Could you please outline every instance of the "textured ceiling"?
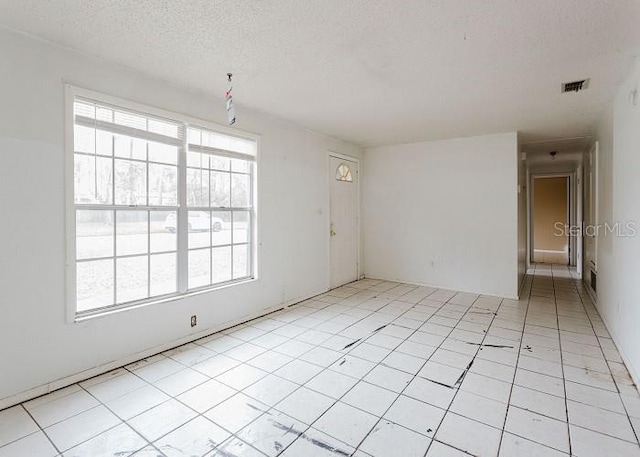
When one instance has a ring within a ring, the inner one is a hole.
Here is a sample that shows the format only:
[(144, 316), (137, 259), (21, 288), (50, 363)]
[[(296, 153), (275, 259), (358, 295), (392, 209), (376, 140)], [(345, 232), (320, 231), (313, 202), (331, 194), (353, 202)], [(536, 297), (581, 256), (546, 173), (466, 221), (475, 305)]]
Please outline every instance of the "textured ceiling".
[[(376, 145), (519, 130), (525, 142), (589, 135), (595, 119), (627, 70), (640, 47), (640, 0), (166, 0), (0, 0), (0, 24), (136, 69), (186, 87), (222, 96), (226, 87), (226, 72), (233, 71), (238, 120), (241, 128), (242, 107), (255, 108), (312, 129), (363, 145)], [(560, 94), (561, 82), (591, 77), (590, 89), (582, 93)]]

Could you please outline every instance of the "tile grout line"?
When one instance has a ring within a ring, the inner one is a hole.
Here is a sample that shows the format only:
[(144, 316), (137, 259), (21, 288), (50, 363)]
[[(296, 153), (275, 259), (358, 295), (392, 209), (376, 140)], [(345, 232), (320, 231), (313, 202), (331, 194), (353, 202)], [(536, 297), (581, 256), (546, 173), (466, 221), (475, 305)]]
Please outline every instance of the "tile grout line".
[[(308, 362), (306, 363), (311, 363), (311, 364), (319, 367), (322, 368), (321, 370), (310, 378), (303, 384), (299, 384), (277, 375), (276, 373), (274, 372), (293, 362), (297, 360), (299, 360), (305, 362), (307, 361), (300, 359), (300, 357), (317, 348), (322, 348), (335, 352), (339, 353), (341, 351), (334, 351), (333, 349), (327, 348), (321, 345), (325, 342), (330, 339), (334, 336), (338, 335), (339, 331), (338, 333), (324, 332), (333, 335), (331, 336), (325, 340), (315, 345), (311, 345), (313, 346), (313, 348), (308, 350), (301, 354), (296, 357), (292, 358), (292, 360), (283, 365), (272, 372), (267, 374), (265, 377), (270, 375), (272, 375), (285, 380), (289, 382), (291, 382), (297, 385), (296, 389), (295, 389), (284, 398), (279, 401), (274, 405), (273, 406), (269, 405), (265, 405), (269, 407), (268, 408), (264, 413), (258, 416), (248, 423), (243, 426), (242, 428), (235, 432), (232, 432), (230, 437), (226, 439), (215, 448), (221, 447), (225, 443), (233, 440), (236, 439), (246, 443), (246, 441), (241, 438), (238, 434), (240, 432), (256, 421), (261, 417), (265, 415), (265, 414), (269, 414), (269, 411), (274, 410), (275, 410), (289, 417), (287, 413), (283, 413), (275, 408), (278, 404), (303, 387), (310, 381), (318, 376), (326, 370), (329, 370), (330, 368), (339, 358), (332, 362), (327, 366), (321, 366)], [(298, 319), (301, 319), (305, 317), (308, 317), (320, 311), (330, 307), (337, 304), (339, 302), (352, 297), (356, 295), (361, 292), (363, 291), (359, 289), (359, 291), (347, 296), (348, 297), (337, 297), (341, 299), (338, 302), (334, 303), (323, 302), (323, 303), (327, 303), (327, 305), (321, 308), (316, 309), (308, 314), (303, 315)], [(312, 427), (312, 425), (308, 425), (300, 435), (297, 436), (288, 446), (284, 447), (281, 450), (278, 454), (278, 455), (286, 451), (286, 449), (290, 446), (305, 433)], [(242, 393), (252, 399), (254, 398), (244, 393), (245, 390), (258, 382), (264, 378), (264, 377), (263, 377), (241, 390), (236, 392), (237, 393)], [(348, 325), (345, 329), (348, 328), (365, 319), (371, 315), (375, 313), (370, 311), (368, 315), (359, 319), (353, 323)], [(306, 331), (302, 333), (306, 333), (307, 331), (314, 330), (316, 326), (308, 328), (304, 327), (302, 327), (306, 329)], [(227, 400), (223, 400), (223, 401), (213, 406), (206, 411), (207, 412), (214, 408), (225, 401)], [(335, 399), (319, 392), (313, 391), (315, 390), (307, 388), (307, 389), (311, 390), (314, 392), (324, 395), (333, 400)], [(334, 406), (339, 400), (337, 398), (327, 410)], [(293, 419), (302, 423), (306, 426), (307, 424), (302, 421), (298, 420), (300, 419), (293, 418)], [(298, 304), (292, 305), (292, 307), (297, 305), (304, 306), (306, 305), (301, 304), (305, 302), (302, 302)], [(289, 337), (289, 340), (286, 342), (293, 340), (295, 340), (295, 337)], [(216, 377), (221, 375), (234, 368), (231, 368), (231, 369), (217, 375)], [(327, 319), (321, 322), (324, 323), (329, 321), (333, 319)], [(286, 325), (293, 324), (294, 321), (286, 323), (284, 324)], [(247, 443), (251, 448), (256, 449), (257, 449), (249, 443)], [(259, 355), (247, 360), (247, 362), (253, 359), (254, 358), (259, 356)], [(392, 300), (384, 306), (387, 306), (394, 299), (390, 299)], [(269, 331), (264, 334), (273, 332), (273, 330)], [(357, 308), (357, 305), (353, 306), (351, 307), (353, 308)], [(303, 341), (300, 341), (307, 344), (311, 344)], [(369, 371), (374, 370), (375, 366), (370, 370)], [(363, 303), (368, 300), (368, 299), (361, 302)], [(275, 348), (273, 348), (267, 350), (272, 350), (276, 348), (274, 347)], [(341, 314), (345, 314), (343, 313), (338, 313), (338, 315)], [(246, 362), (241, 362), (241, 364), (246, 363)], [(254, 399), (258, 402), (260, 400)], [(337, 440), (337, 441), (342, 442), (341, 440)], [(375, 298), (375, 296), (373, 297), (369, 297), (371, 298)], [(226, 430), (230, 432), (230, 430), (224, 429)], [(258, 452), (263, 452), (259, 450), (258, 450)], [(359, 383), (362, 378), (358, 381)], [(331, 435), (326, 434), (330, 437)], [(335, 439), (337, 438), (333, 437), (331, 437)], [(209, 454), (208, 452), (205, 456)], [(340, 287), (344, 287), (344, 286), (340, 286)], [(363, 290), (367, 290), (369, 289), (365, 289)], [(299, 341), (301, 340), (297, 340), (295, 341)], [(355, 346), (359, 346), (359, 344)], [(335, 370), (331, 370), (329, 371), (333, 371)], [(347, 394), (345, 392), (345, 394), (343, 396)], [(213, 452), (214, 450), (210, 451)], [(327, 293), (331, 291), (326, 292)], [(323, 295), (325, 294), (320, 294)], [(370, 310), (365, 310), (368, 311)], [(317, 324), (320, 325), (322, 324)], [(231, 335), (226, 335), (229, 336)], [(277, 347), (280, 345), (276, 346)], [(229, 348), (232, 349), (234, 348)], [(278, 351), (273, 351), (276, 352)], [(216, 378), (211, 378), (214, 379)], [(317, 420), (320, 418), (316, 419)], [(346, 444), (348, 443), (343, 443)]]
[[(103, 402), (82, 386), (78, 382), (78, 386), (89, 395), (100, 403), (92, 408), (76, 415), (71, 417), (76, 417), (76, 416), (92, 409), (102, 406), (120, 420), (121, 422), (101, 432), (97, 435), (93, 436), (82, 442), (75, 445), (71, 448), (64, 452), (66, 452), (91, 440), (102, 434), (114, 429), (120, 425), (124, 424), (136, 434), (144, 440), (146, 444), (140, 448), (135, 450), (133, 454), (138, 451), (151, 444), (152, 443), (143, 436), (129, 424), (129, 420), (122, 419), (119, 415)], [(172, 397), (155, 406), (159, 406), (171, 400), (174, 397)], [(145, 410), (142, 414), (149, 410)]]
[[(406, 385), (399, 393), (394, 391), (394, 393), (397, 393), (398, 395), (388, 408), (378, 417), (378, 421), (376, 423), (372, 428), (359, 443), (355, 448), (357, 450), (370, 435), (375, 428), (384, 418), (384, 417), (397, 401), (403, 394), (403, 393), (415, 378), (419, 377), (418, 374), (426, 364), (442, 345), (453, 331), (456, 327), (452, 327), (451, 329), (442, 341), (423, 363), (420, 368), (412, 378)], [(437, 430), (437, 426), (433, 433), (433, 438), (418, 432), (415, 432), (430, 439), (429, 445), (425, 451), (425, 456), (431, 446), (432, 441), (435, 439), (435, 434)], [(438, 310), (433, 313), (423, 324), (423, 325), (427, 323), (431, 317), (435, 316), (437, 312), (439, 312), (445, 306), (450, 302), (446, 300), (438, 309)], [(420, 330), (421, 326), (413, 331), (404, 341), (406, 341), (412, 336)], [(436, 408), (441, 409), (435, 406), (412, 397), (407, 397), (420, 402)], [(408, 428), (403, 426), (400, 424), (396, 424), (395, 422), (389, 421), (395, 424), (406, 429)], [(459, 323), (468, 310), (463, 315), (458, 321)], [(427, 378), (422, 378), (428, 381), (434, 382)], [(467, 309), (471, 309), (472, 305), (471, 306)], [(439, 325), (438, 323), (433, 325)], [(416, 430), (410, 430), (414, 432)], [(452, 398), (451, 402), (454, 400)]]
[(565, 377), (564, 358), (562, 348), (562, 343), (560, 322), (560, 318), (558, 314), (558, 307), (556, 293), (555, 272), (552, 264), (551, 269), (551, 281), (553, 286), (554, 298), (554, 304), (556, 311), (556, 319), (558, 327), (558, 337), (560, 357), (560, 366), (562, 371), (563, 387), (566, 419), (566, 426), (569, 449), (569, 455), (573, 455), (572, 451), (572, 447), (570, 425), (566, 387), (567, 381)]
[[(231, 398), (239, 393), (242, 393), (250, 398), (254, 398), (244, 393), (246, 389), (257, 383), (261, 380), (270, 375), (272, 375), (285, 380), (289, 382), (292, 382), (288, 380), (277, 375), (273, 372), (267, 372), (267, 375), (259, 379), (240, 390), (235, 389), (234, 387), (228, 386), (228, 387), (232, 388), (235, 392), (232, 396), (214, 405), (213, 406), (202, 413), (197, 413), (199, 412), (194, 410), (194, 412), (199, 415), (198, 416), (204, 417), (205, 419), (210, 420), (203, 415), (205, 414), (212, 409), (216, 407), (230, 398)], [(246, 443), (241, 437), (238, 436), (238, 433), (245, 428), (257, 420), (265, 414), (268, 414), (268, 410), (269, 411), (276, 408), (275, 407), (279, 402), (274, 405), (275, 406), (265, 405), (269, 407), (268, 408), (265, 413), (261, 414), (262, 415), (258, 416), (253, 420), (246, 424), (241, 429), (236, 432), (232, 432), (229, 430), (217, 424), (216, 425), (217, 425), (225, 430), (230, 433), (230, 436), (222, 442), (218, 444), (219, 445), (215, 448), (222, 446), (225, 442), (233, 440), (234, 438)], [(233, 357), (227, 356), (225, 356), (231, 358), (234, 360), (239, 362), (239, 365), (237, 365), (216, 375), (215, 377), (211, 377), (207, 375), (204, 375), (211, 379), (209, 380), (214, 380), (223, 384), (227, 385), (221, 381), (218, 381), (216, 378), (232, 370), (237, 367), (247, 363), (248, 362), (261, 355), (265, 353), (264, 352), (262, 353), (257, 355), (251, 358), (244, 362), (236, 359), (233, 359)], [(309, 352), (316, 348), (322, 348), (333, 351), (334, 350), (321, 346), (324, 341), (320, 343), (316, 345), (310, 345), (315, 347), (312, 347), (314, 348), (308, 350), (301, 354), (297, 357), (293, 357), (291, 361), (288, 362), (281, 367), (278, 367), (276, 370), (281, 368), (297, 360), (305, 361), (299, 358), (308, 352)], [(311, 315), (316, 313), (317, 312), (336, 304), (337, 303), (330, 303), (324, 302), (322, 303), (327, 303), (327, 306), (321, 307), (323, 308), (316, 309), (308, 314), (302, 315), (301, 315), (299, 319), (310, 316)], [(308, 382), (312, 379), (320, 375), (323, 371), (328, 370), (330, 366), (332, 366), (335, 361), (328, 366), (326, 367), (320, 367), (323, 369), (304, 383), (306, 384)], [(168, 432), (164, 435), (155, 440), (154, 442), (156, 442), (179, 428), (185, 425), (186, 424), (181, 424), (181, 425), (172, 430)], [(290, 395), (299, 390), (305, 386), (303, 384), (299, 384), (296, 389), (295, 389), (284, 398), (281, 401), (288, 397)], [(186, 405), (181, 401), (174, 396), (171, 396), (171, 398), (159, 404), (163, 404), (167, 402), (171, 399), (174, 399), (182, 404), (187, 407), (191, 409), (188, 405)], [(348, 326), (347, 328), (359, 322), (373, 314), (373, 312), (370, 312), (370, 313), (353, 323)], [(232, 347), (223, 352), (211, 351), (216, 353), (213, 355), (223, 355), (228, 351), (233, 349), (233, 347)], [(250, 344), (254, 344), (249, 342), (252, 340), (247, 341), (236, 338), (243, 342), (234, 347), (242, 346), (240, 345), (248, 343)], [(279, 345), (272, 348), (266, 348), (263, 346), (261, 346), (257, 345), (262, 348), (266, 349), (265, 352), (271, 351), (277, 347), (279, 346)], [(351, 297), (358, 294), (360, 292), (356, 292), (346, 297), (341, 298), (341, 300), (343, 300)], [(264, 334), (253, 338), (258, 338), (265, 335), (269, 333), (272, 333), (274, 329), (273, 330), (267, 331)], [(339, 335), (336, 333), (324, 332), (333, 335), (325, 340), (326, 341), (334, 336)], [(199, 386), (194, 386), (193, 388), (189, 389), (186, 391), (178, 395), (180, 395), (198, 387)], [(302, 327), (306, 329), (306, 331), (313, 330), (314, 327), (309, 328), (305, 327)], [(221, 331), (222, 335), (225, 335), (234, 338), (230, 335), (226, 333), (222, 333), (225, 331)], [(288, 341), (295, 340), (295, 337), (289, 337)], [(296, 321), (291, 321), (293, 322), (286, 323), (282, 326), (286, 325), (291, 324)], [(155, 406), (147, 410), (139, 414), (139, 415), (154, 408)], [(137, 375), (135, 373), (128, 369), (126, 369), (130, 372), (135, 375)], [(327, 319), (322, 323), (330, 321), (332, 319)], [(186, 423), (190, 422), (195, 419), (195, 417), (191, 419)], [(255, 448), (249, 443), (247, 443), (247, 444), (253, 448)], [(279, 354), (283, 354), (276, 351), (273, 351)], [(162, 378), (156, 381), (158, 381), (165, 378), (165, 377)], [(284, 449), (283, 447), (282, 452), (284, 452), (285, 448)], [(285, 345), (286, 342), (281, 343)], [(258, 402), (260, 400), (254, 399)], [(190, 367), (186, 367), (192, 369), (194, 369)], [(339, 400), (336, 400), (335, 404)], [(294, 418), (294, 419), (298, 421), (299, 420)], [(354, 308), (358, 306), (353, 306)], [(143, 379), (146, 383), (147, 381)], [(308, 427), (305, 431), (309, 428), (311, 427)], [(344, 314), (342, 313), (337, 313), (340, 314)], [(335, 352), (340, 352), (338, 351), (334, 351)], [(294, 382), (293, 382), (295, 384), (298, 384)], [(154, 385), (152, 384), (150, 383), (150, 385)], [(303, 423), (305, 422), (299, 421)], [(215, 424), (215, 422), (211, 422), (213, 423)], [(215, 338), (214, 340), (211, 341), (215, 341)], [(134, 416), (137, 417), (138, 415)], [(393, 299), (390, 300), (393, 301)], [(303, 306), (305, 305), (300, 305)], [(240, 324), (243, 325), (245, 324)], [(246, 324), (249, 325), (251, 324)], [(305, 343), (308, 344), (310, 343)], [(194, 370), (197, 371), (199, 370)], [(266, 370), (261, 370), (264, 371)], [(335, 370), (330, 370), (333, 371)], [(204, 381), (207, 382), (209, 381)], [(160, 405), (155, 405), (158, 406)], [(290, 443), (291, 444), (294, 442)], [(152, 444), (154, 443), (149, 443)]]
[[(414, 378), (418, 377), (417, 374), (415, 376), (414, 374), (412, 380), (407, 383), (407, 386), (404, 387), (400, 393), (393, 391), (390, 390), (383, 387), (372, 384), (373, 385), (389, 391), (394, 393), (398, 395), (397, 397), (382, 415), (378, 417), (378, 422), (377, 420), (376, 425), (382, 420), (384, 415), (393, 405), (402, 394)], [(443, 289), (436, 289), (430, 294), (426, 297), (421, 300), (417, 303), (413, 303), (411, 308), (408, 309), (400, 315), (395, 318), (390, 324), (386, 324), (388, 325), (392, 324), (394, 321), (401, 317), (415, 307), (415, 305), (419, 304), (430, 296), (438, 290), (445, 290)], [(440, 347), (446, 340), (450, 334), (455, 328), (456, 327), (450, 327), (449, 333), (445, 337), (441, 343), (436, 347), (436, 351), (435, 351), (430, 355), (428, 359), (426, 359), (422, 365), (423, 366), (429, 361), (431, 357)], [(445, 306), (450, 303), (447, 300), (446, 302), (442, 302), (440, 307), (433, 313), (429, 317), (426, 321), (423, 322), (423, 325), (428, 322), (431, 317), (432, 317), (438, 312)], [(355, 448), (357, 450), (360, 445), (364, 442), (371, 432), (375, 427), (375, 425), (359, 443)], [(421, 326), (417, 328), (410, 334), (405, 338), (404, 337), (404, 341), (407, 341), (411, 336), (420, 331)], [(346, 392), (335, 402), (334, 401), (334, 405), (350, 392), (355, 386), (355, 385)], [(372, 414), (357, 407), (353, 407), (368, 414)], [(427, 404), (430, 406), (435, 406), (428, 403), (416, 399), (416, 401), (421, 401), (419, 402)], [(359, 383), (360, 381), (368, 383), (368, 382), (364, 380), (364, 377), (363, 377), (359, 379)], [(326, 412), (326, 411), (319, 417), (318, 417), (314, 423), (318, 421)], [(472, 307), (472, 305), (470, 305), (465, 313), (466, 314)], [(401, 427), (406, 429), (407, 428), (399, 424), (395, 424)], [(382, 364), (382, 361), (378, 363), (377, 362), (376, 366)], [(464, 316), (464, 315), (457, 321), (460, 322)], [(429, 437), (420, 433), (419, 434), (428, 438), (430, 438)], [(366, 341), (367, 340), (363, 340), (358, 346)], [(376, 368), (374, 366), (369, 372), (374, 369)], [(399, 370), (397, 371), (402, 371), (403, 373), (407, 373), (401, 370)], [(313, 427), (313, 424), (309, 427), (309, 428)], [(394, 301), (401, 301), (399, 300), (391, 300)], [(478, 298), (480, 298), (480, 294), (479, 293)], [(330, 437), (332, 435), (326, 434)], [(356, 356), (351, 356), (354, 357), (359, 358)], [(403, 294), (402, 296), (406, 295), (407, 294)], [(452, 296), (449, 300), (453, 298)], [(332, 436), (332, 438), (334, 438), (335, 439), (336, 438)], [(343, 441), (339, 440), (337, 440), (341, 442)], [(438, 324), (433, 324), (436, 325), (440, 325)], [(440, 335), (438, 336), (442, 336), (444, 335)], [(409, 293), (411, 292), (406, 292)], [(398, 298), (400, 297), (395, 297)], [(393, 367), (388, 367), (391, 368)], [(423, 378), (426, 379), (428, 378)], [(408, 397), (411, 398), (413, 397)], [(322, 432), (325, 433), (327, 432)], [(434, 435), (435, 437), (435, 432)]]
[[(463, 373), (463, 378), (455, 392), (440, 423), (434, 432), (434, 437), (432, 441), (440, 442), (435, 439), (438, 432), (446, 416), (450, 412), (455, 415), (456, 413), (450, 410), (451, 406), (454, 402), (456, 397), (459, 392), (465, 377), (469, 369)], [(504, 299), (500, 299), (500, 303), (496, 309), (484, 335), (482, 340), (478, 347), (478, 349), (472, 359), (472, 363), (474, 362), (479, 353), (482, 349), (482, 345), (486, 339), (488, 335), (489, 330), (494, 321), (496, 317), (498, 312), (502, 306)], [(441, 443), (466, 453), (468, 451), (461, 449), (459, 449), (447, 443), (442, 443)], [(488, 425), (470, 418), (466, 418), (466, 416), (462, 416), (469, 420), (481, 423), (488, 426)], [(465, 314), (465, 315), (473, 308), (473, 304)], [(464, 316), (458, 321), (461, 322)], [(429, 447), (431, 447), (431, 443)]]
[[(398, 395), (396, 398), (383, 414), (377, 418), (378, 420), (371, 430), (369, 430), (365, 436), (356, 446), (352, 446), (347, 443), (343, 443), (349, 446), (354, 448), (354, 452), (356, 452), (361, 444), (367, 439), (371, 432), (380, 421), (386, 413), (393, 405), (402, 394), (403, 390), (404, 391), (411, 381), (408, 382), (406, 387), (399, 393), (394, 391), (390, 391)], [(323, 417), (328, 411), (330, 409), (349, 393), (359, 382), (368, 382), (363, 380), (366, 375), (361, 378), (360, 378), (356, 384), (355, 384), (349, 389), (338, 399), (324, 412), (315, 420), (314, 420), (312, 424), (310, 424), (303, 434), (307, 432), (309, 429), (313, 428), (313, 425)], [(436, 289), (430, 294), (419, 302), (414, 304), (413, 305), (412, 307), (408, 309), (400, 315), (398, 316), (392, 321), (388, 324), (386, 325), (392, 325), (394, 321), (401, 317), (415, 307), (415, 306), (423, 301), (438, 290), (440, 290), (441, 289)], [(434, 315), (444, 307), (448, 302), (448, 301), (442, 303), (438, 310), (433, 313), (423, 324), (427, 322)], [(403, 340), (403, 342), (407, 341), (410, 337), (419, 331), (419, 329), (423, 326), (421, 326), (416, 329)], [(347, 404), (349, 406), (359, 410), (371, 415), (375, 417), (371, 412), (365, 411), (360, 408)], [(340, 442), (344, 442), (343, 441), (321, 430), (319, 430), (323, 433), (335, 439)], [(350, 349), (350, 351), (346, 354), (348, 354), (354, 349), (364, 343), (367, 340), (363, 340), (362, 342)], [(366, 373), (368, 374), (378, 366), (382, 363), (382, 362), (383, 361), (379, 362)], [(374, 384), (371, 384), (386, 390), (390, 390)], [(298, 438), (292, 442), (287, 447), (287, 448), (293, 444), (297, 439)], [(426, 359), (422, 365), (426, 364), (429, 359)], [(453, 331), (453, 327), (449, 332), (449, 334)], [(407, 428), (405, 427), (404, 427), (399, 424), (396, 424), (404, 428)], [(413, 380), (417, 375), (413, 375), (415, 376), (411, 379)], [(286, 451), (286, 447), (283, 451), (283, 452)], [(428, 357), (430, 358), (433, 353)], [(351, 356), (354, 357), (359, 358), (356, 356)], [(396, 300), (391, 300), (394, 301), (398, 301)], [(403, 370), (399, 370), (397, 371), (401, 371)], [(438, 348), (440, 347), (439, 345)], [(405, 373), (407, 372), (402, 372)], [(320, 374), (319, 372), (318, 375)], [(432, 406), (434, 405), (429, 405)], [(425, 436), (427, 435), (422, 435)]]
[(525, 283), (523, 286), (524, 291), (526, 287), (527, 301), (525, 315), (523, 320), (521, 336), (512, 379), (506, 410), (499, 443), (498, 452), (499, 454), (502, 447), (503, 439), (506, 432), (506, 424), (511, 404), (511, 399), (515, 383), (523, 342), (525, 335), (527, 319), (530, 305), (531, 295), (531, 290), (533, 286), (533, 278), (535, 275), (535, 267), (534, 269), (534, 275), (532, 275), (530, 284)]
[[(29, 416), (49, 442), (50, 442), (56, 451), (58, 455), (62, 455), (62, 453), (56, 444), (52, 440), (46, 432), (35, 419), (31, 413), (24, 405), (24, 403), (21, 403), (20, 406)], [(37, 431), (30, 434), (26, 436), (30, 436), (33, 434), (37, 433)], [(12, 442), (18, 441), (17, 439)], [(24, 437), (19, 439), (24, 439)], [(11, 443), (7, 443), (6, 445)]]
[[(440, 422), (434, 431), (433, 435), (432, 442), (435, 441), (439, 442), (435, 438), (438, 431), (447, 413), (449, 413), (451, 406), (454, 402), (456, 396), (460, 390), (461, 385), (469, 370), (470, 366), (463, 372), (463, 377), (462, 381), (459, 386), (455, 390), (455, 392), (450, 402), (449, 403), (442, 420)], [(478, 348), (475, 353), (470, 363), (474, 362), (482, 347), (482, 344), (488, 335), (489, 330), (492, 324), (496, 317), (498, 311), (502, 305), (503, 298), (502, 300), (501, 298), (500, 303), (497, 308), (492, 319), (483, 335), (482, 342), (478, 346)], [(473, 307), (474, 303), (482, 296), (479, 296), (474, 302), (467, 310), (464, 314), (458, 321), (457, 326), (463, 320), (465, 316)], [(442, 443), (455, 449), (459, 449), (451, 445), (446, 443)], [(461, 416), (471, 420), (475, 421), (475, 419), (468, 418), (465, 416)], [(452, 332), (453, 331), (456, 327), (452, 328)], [(431, 447), (432, 443), (430, 443), (429, 448)], [(427, 453), (428, 451), (430, 449), (427, 449)], [(451, 412), (454, 414), (456, 413)], [(471, 332), (474, 333), (476, 332)], [(451, 351), (454, 352), (456, 351)]]
[[(282, 413), (281, 411), (277, 410), (276, 406), (282, 401), (295, 392), (299, 390), (303, 387), (310, 381), (318, 376), (326, 370), (332, 371), (333, 373), (343, 374), (329, 368), (342, 357), (339, 358), (332, 362), (327, 366), (322, 366), (316, 365), (310, 362), (308, 362), (323, 369), (315, 375), (310, 378), (303, 384), (299, 384), (294, 382), (294, 384), (298, 384), (297, 388), (289, 394), (284, 398), (272, 406), (268, 405), (269, 407), (265, 413), (257, 417), (253, 420), (242, 427), (241, 429), (234, 433), (230, 437), (220, 444), (220, 446), (225, 442), (230, 441), (234, 438), (245, 442), (238, 434), (238, 433), (257, 420), (264, 415), (268, 413), (268, 411), (275, 410)], [(317, 309), (310, 313), (302, 316), (300, 318), (306, 317), (316, 313), (317, 312), (329, 307), (337, 304), (341, 301), (350, 298), (356, 295), (364, 290), (369, 290), (367, 289), (363, 289), (346, 297), (341, 297), (340, 301), (335, 303), (327, 303), (327, 306)], [(318, 420), (332, 407), (339, 402), (342, 397), (343, 397), (358, 383), (362, 381), (365, 382), (363, 378), (371, 371), (376, 368), (374, 366), (361, 378), (359, 378), (354, 386), (353, 386), (339, 398), (335, 400), (331, 406), (319, 417), (314, 421), (314, 423)], [(361, 308), (358, 308), (358, 305), (354, 305), (350, 308), (356, 308), (361, 309), (364, 311), (370, 311), (367, 315), (348, 325), (345, 329), (350, 327), (372, 315), (378, 311), (372, 311)], [(307, 426), (302, 433), (287, 446), (280, 451), (283, 452), (297, 440), (301, 436), (309, 430), (313, 426), (313, 422), (312, 424)], [(313, 349), (309, 349), (300, 355), (281, 367), (277, 368), (279, 369), (297, 360), (302, 360), (300, 361), (307, 362), (304, 360), (300, 359), (300, 357), (313, 350)], [(337, 351), (320, 345), (332, 337), (330, 337), (324, 341), (316, 345), (314, 345), (314, 349), (316, 348), (322, 348), (338, 353), (341, 351)], [(397, 319), (403, 315), (416, 305), (414, 303), (413, 306), (394, 318), (390, 323), (385, 325), (389, 325)], [(384, 297), (389, 299), (390, 301), (382, 307), (378, 309), (380, 309), (394, 301), (399, 301), (395, 299), (399, 297)], [(328, 397), (334, 400), (333, 397), (330, 397), (325, 394), (316, 391), (308, 387), (305, 387), (312, 391)], [(402, 284), (397, 285), (384, 291), (380, 292), (380, 294), (383, 294)], [(359, 304), (361, 304), (372, 298), (376, 298), (378, 296), (376, 295), (368, 298), (364, 300)], [(354, 349), (361, 344), (367, 340), (363, 340), (358, 344), (351, 348), (350, 351)], [(272, 372), (271, 374), (282, 379), (284, 379), (289, 382), (293, 382), (279, 376)], [(260, 381), (259, 380), (246, 387), (240, 392), (244, 393), (243, 391), (252, 385)], [(359, 408), (353, 407), (368, 414), (372, 414), (370, 413)], [(342, 441), (328, 434), (326, 436), (330, 436), (338, 441), (342, 443)], [(324, 332), (329, 333), (333, 336), (339, 335), (337, 334), (340, 332), (336, 333)], [(351, 356), (358, 359), (368, 361), (365, 359), (361, 359), (356, 356)], [(307, 424), (299, 420), (294, 418), (295, 420), (307, 425)], [(326, 319), (326, 320), (322, 322), (329, 322), (332, 319)], [(348, 377), (352, 379), (356, 379), (351, 376), (343, 375)], [(293, 324), (294, 321), (290, 322), (284, 325)], [(312, 327), (307, 329), (307, 331), (315, 329)], [(295, 340), (295, 336), (288, 339), (291, 340)], [(436, 290), (432, 291), (429, 295), (434, 294)], [(412, 291), (418, 288), (417, 286), (413, 287)], [(411, 292), (406, 292), (406, 293), (401, 295), (401, 296), (405, 295)], [(213, 407), (208, 410), (212, 409), (218, 405), (214, 405)], [(244, 394), (252, 398), (250, 395)], [(377, 362), (376, 366), (380, 364)], [(419, 301), (423, 301), (426, 297), (425, 298)], [(441, 305), (444, 306), (445, 302)], [(340, 314), (345, 314), (343, 313), (337, 313)], [(347, 353), (343, 355), (350, 354)], [(288, 416), (285, 412), (284, 414)], [(247, 443), (252, 447), (249, 443)], [(344, 444), (349, 445), (345, 443)], [(344, 285), (347, 286), (349, 285)], [(317, 324), (320, 325), (322, 324)], [(406, 342), (406, 337), (405, 340)], [(389, 389), (384, 389), (387, 390)], [(260, 400), (255, 400), (258, 401)]]

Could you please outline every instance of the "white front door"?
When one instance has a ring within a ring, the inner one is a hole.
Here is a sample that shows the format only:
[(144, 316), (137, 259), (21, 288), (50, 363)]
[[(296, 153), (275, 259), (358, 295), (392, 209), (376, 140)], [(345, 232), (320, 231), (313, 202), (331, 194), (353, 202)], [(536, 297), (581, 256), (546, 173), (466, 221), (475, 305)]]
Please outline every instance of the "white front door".
[(330, 287), (334, 288), (358, 279), (358, 163), (331, 155), (330, 160), (330, 254)]

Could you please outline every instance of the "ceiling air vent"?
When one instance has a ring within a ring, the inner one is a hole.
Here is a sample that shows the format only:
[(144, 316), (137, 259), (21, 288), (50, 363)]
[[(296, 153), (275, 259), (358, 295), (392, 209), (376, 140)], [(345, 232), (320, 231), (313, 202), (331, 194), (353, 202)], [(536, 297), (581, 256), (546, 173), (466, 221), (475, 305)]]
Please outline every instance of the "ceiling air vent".
[(589, 84), (590, 79), (580, 80), (571, 82), (567, 82), (562, 84), (562, 93), (577, 92), (587, 89)]

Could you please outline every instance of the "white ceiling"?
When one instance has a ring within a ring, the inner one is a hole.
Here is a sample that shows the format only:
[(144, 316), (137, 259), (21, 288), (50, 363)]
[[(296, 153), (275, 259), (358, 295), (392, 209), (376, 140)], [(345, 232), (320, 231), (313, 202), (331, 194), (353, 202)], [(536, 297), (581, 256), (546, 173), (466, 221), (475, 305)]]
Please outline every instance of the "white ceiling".
[[(589, 135), (594, 122), (640, 48), (640, 0), (187, 0), (0, 0), (0, 24), (136, 69), (186, 87), (222, 96), (226, 88), (226, 72), (233, 72), (237, 116), (242, 126), (242, 106), (254, 108), (330, 135), (364, 145), (376, 145), (519, 130), (524, 143)], [(560, 94), (561, 82), (591, 77), (591, 85), (584, 93)]]

